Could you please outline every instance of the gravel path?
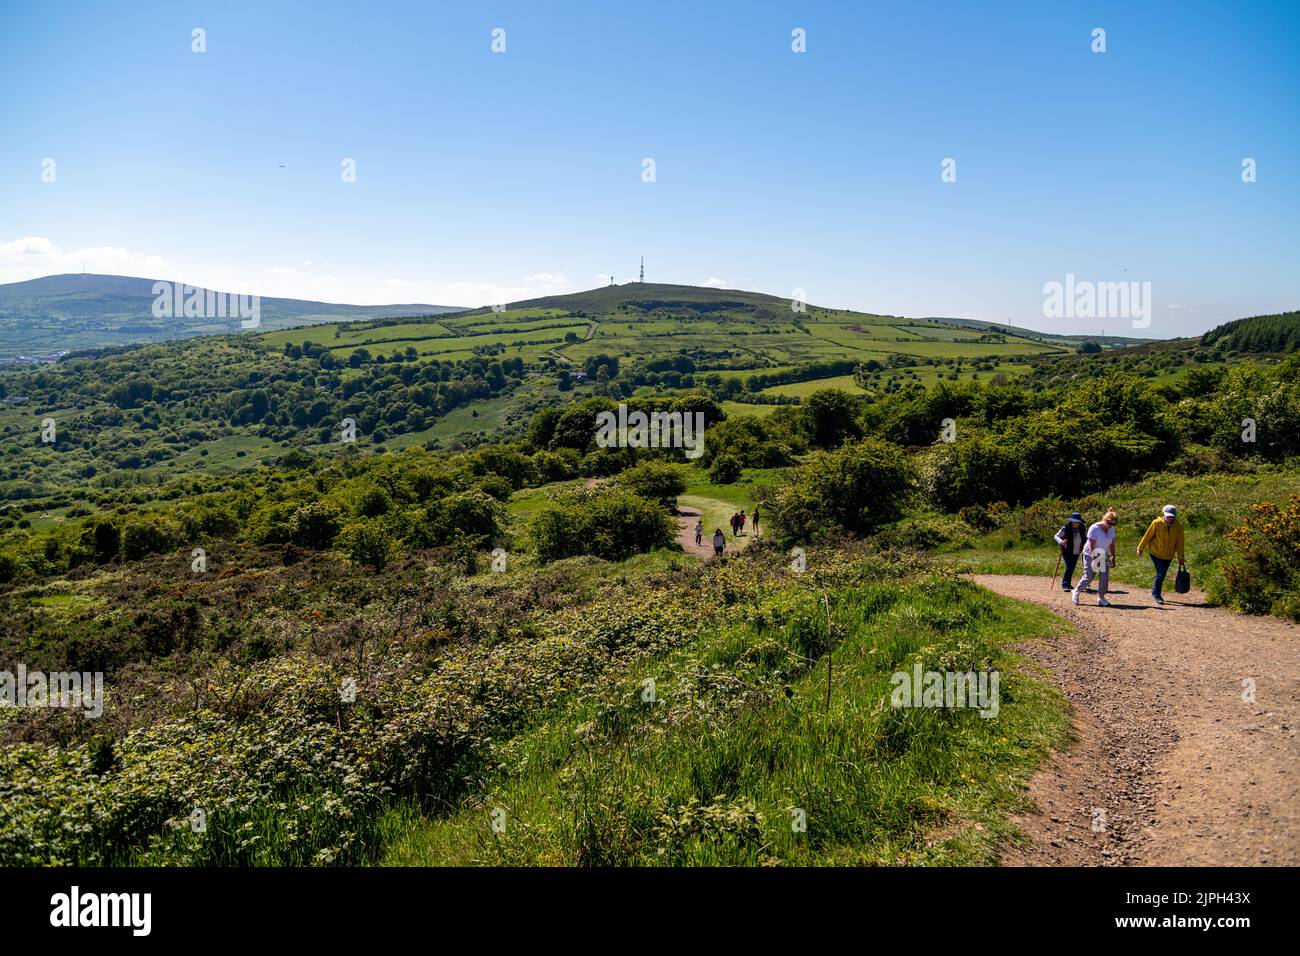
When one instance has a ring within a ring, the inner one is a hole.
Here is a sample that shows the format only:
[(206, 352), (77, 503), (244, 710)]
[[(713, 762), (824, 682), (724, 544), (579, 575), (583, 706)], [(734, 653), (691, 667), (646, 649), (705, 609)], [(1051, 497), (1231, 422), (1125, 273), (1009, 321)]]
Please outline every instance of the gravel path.
[[(1077, 741), (1048, 760), (1031, 781), (1030, 792), (1041, 812), (1016, 819), (1029, 844), (1004, 852), (1004, 865), (1298, 865), (1300, 856), (1300, 628), (1276, 618), (1251, 617), (1205, 606), (1202, 593), (1167, 594), (1164, 608), (1156, 608), (1145, 590), (1122, 585), (1110, 595), (1114, 607), (1099, 608), (1093, 595), (1083, 595), (1083, 606), (1072, 606), (1068, 594), (1039, 577), (976, 575), (974, 581), (1002, 595), (1046, 606), (1077, 626), (1077, 633), (1025, 646), (1026, 653), (1049, 670), (1048, 678), (1065, 692), (1072, 705)], [(1254, 701), (1246, 699), (1253, 684)]]

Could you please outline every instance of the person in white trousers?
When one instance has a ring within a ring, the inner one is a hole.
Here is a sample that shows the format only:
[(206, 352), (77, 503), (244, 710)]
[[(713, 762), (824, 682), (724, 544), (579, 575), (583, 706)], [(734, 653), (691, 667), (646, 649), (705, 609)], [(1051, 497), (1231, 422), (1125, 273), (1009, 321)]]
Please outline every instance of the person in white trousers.
[(1077, 606), (1080, 602), (1080, 595), (1096, 576), (1098, 580), (1098, 606), (1105, 607), (1112, 606), (1107, 599), (1109, 570), (1117, 565), (1115, 543), (1117, 516), (1115, 510), (1109, 510), (1100, 521), (1089, 527), (1083, 555), (1084, 574), (1071, 593), (1071, 600)]

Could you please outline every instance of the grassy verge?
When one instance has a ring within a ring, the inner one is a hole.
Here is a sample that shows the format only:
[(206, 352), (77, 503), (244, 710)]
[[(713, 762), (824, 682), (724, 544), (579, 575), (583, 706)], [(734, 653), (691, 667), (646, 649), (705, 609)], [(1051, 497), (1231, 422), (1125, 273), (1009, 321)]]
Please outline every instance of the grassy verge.
[[(690, 642), (615, 675), (545, 716), (503, 748), (497, 775), (446, 815), (427, 816), (408, 803), (392, 807), (378, 826), (388, 842), (382, 862), (392, 865), (699, 865), (989, 863), (1011, 832), (1006, 816), (1023, 805), (1022, 786), (1049, 748), (1065, 741), (1069, 724), (1060, 695), (1028, 674), (1010, 645), (1019, 640), (1062, 633), (1064, 624), (1048, 612), (998, 598), (966, 582), (925, 572), (904, 577), (826, 553), (827, 571), (775, 582), (748, 559), (717, 565), (700, 587), (700, 597), (736, 600)], [(1001, 706), (996, 718), (984, 719), (973, 709), (890, 707), (891, 674), (920, 663), (924, 670), (1001, 670)], [(827, 704), (827, 619), (821, 593), (830, 594), (832, 653)]]

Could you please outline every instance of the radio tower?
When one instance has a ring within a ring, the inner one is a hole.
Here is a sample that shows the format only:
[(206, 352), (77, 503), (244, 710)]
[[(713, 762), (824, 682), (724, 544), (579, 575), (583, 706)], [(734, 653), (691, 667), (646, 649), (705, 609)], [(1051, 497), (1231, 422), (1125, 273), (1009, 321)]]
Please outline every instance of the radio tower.
[(640, 274), (640, 283), (644, 283), (644, 258), (642, 255), (641, 259)]

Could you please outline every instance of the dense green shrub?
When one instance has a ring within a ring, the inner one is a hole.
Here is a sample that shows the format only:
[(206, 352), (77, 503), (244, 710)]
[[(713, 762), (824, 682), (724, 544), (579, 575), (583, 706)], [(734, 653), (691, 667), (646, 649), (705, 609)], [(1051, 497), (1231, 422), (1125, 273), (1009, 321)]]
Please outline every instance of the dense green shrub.
[(740, 458), (733, 454), (727, 453), (715, 457), (709, 469), (710, 480), (718, 484), (730, 484), (736, 482), (742, 475), (742, 464)]
[(555, 451), (541, 450), (533, 456), (534, 467), (540, 481), (545, 482), (553, 482), (571, 479), (580, 475), (581, 454), (572, 449), (560, 449)]
[(788, 415), (779, 414), (762, 419), (751, 416), (738, 416), (717, 424), (708, 429), (704, 453), (697, 463), (707, 467), (720, 456), (729, 455), (738, 459), (743, 467), (762, 468), (783, 467), (792, 464), (794, 452), (806, 450), (807, 438), (801, 421), (792, 422)]
[(179, 529), (170, 521), (152, 516), (135, 516), (127, 521), (121, 535), (121, 553), (124, 560), (131, 561), (138, 560), (150, 554), (166, 552), (176, 547), (180, 542)]
[(20, 571), (21, 566), (16, 557), (6, 552), (0, 552), (0, 584), (5, 584), (13, 581)]
[(298, 546), (318, 550), (325, 550), (332, 545), (341, 528), (341, 517), (338, 508), (324, 502), (314, 502), (294, 509), (289, 516), (287, 527), (287, 540)]
[(507, 502), (514, 491), (509, 480), (503, 476), (495, 474), (490, 474), (479, 478), (475, 484), (476, 489), (501, 502)]
[[(1067, 523), (1069, 515), (1073, 509), (1059, 499), (1043, 499), (1026, 508), (1016, 516), (1014, 527), (1020, 540), (1028, 544), (1047, 545), (1055, 534)], [(1085, 514), (1085, 532), (1092, 520)]]
[(635, 554), (673, 545), (676, 533), (675, 523), (656, 503), (625, 491), (595, 491), (572, 495), (543, 509), (534, 517), (530, 529), (539, 560), (545, 563), (586, 553), (612, 561), (622, 560)]
[(1161, 439), (1127, 423), (1106, 425), (1090, 414), (1050, 411), (1011, 420), (1000, 431), (959, 424), (956, 442), (938, 446), (931, 490), (937, 503), (949, 509), (1003, 500), (1020, 503), (1040, 498), (1046, 493), (1066, 498), (1128, 480), (1165, 463), (1167, 453)]
[(248, 540), (258, 546), (266, 545), (285, 544), (289, 542), (291, 531), (291, 520), (300, 506), (298, 502), (292, 501), (271, 502), (257, 509), (249, 518), (246, 533)]
[(899, 521), (876, 534), (871, 540), (878, 548), (928, 550), (943, 544), (969, 542), (970, 534), (960, 522), (950, 517), (928, 513), (923, 513)]
[(477, 450), (466, 459), (471, 473), (477, 476), (492, 475), (500, 476), (508, 481), (512, 490), (523, 487), (536, 481), (537, 475), (533, 459), (515, 448), (499, 446), (488, 446)]
[(358, 497), (355, 508), (355, 513), (362, 517), (379, 517), (388, 513), (392, 506), (392, 499), (387, 490), (381, 487), (371, 486), (364, 489)]
[(828, 534), (864, 535), (899, 516), (916, 484), (916, 470), (898, 447), (873, 439), (866, 439), (833, 451), (815, 453), (774, 491), (766, 494), (763, 503), (768, 525), (783, 543), (807, 542)]
[(958, 514), (959, 518), (973, 529), (984, 532), (991, 531), (999, 527), (1009, 507), (1005, 501), (997, 501), (987, 505), (979, 504), (965, 506), (959, 509)]
[(618, 476), (616, 483), (636, 495), (654, 501), (669, 509), (675, 506), (678, 496), (685, 492), (687, 485), (685, 475), (681, 466), (652, 460), (643, 462), (625, 471)]
[(83, 525), (81, 540), (95, 561), (102, 564), (112, 560), (119, 555), (121, 540), (121, 530), (111, 518), (104, 516), (92, 520)]
[[(942, 382), (929, 390), (917, 383), (874, 403), (865, 410), (864, 423), (867, 433), (903, 446), (929, 446), (939, 439), (944, 418), (958, 420), (974, 412), (980, 391), (977, 385)], [(1007, 416), (1006, 397), (1002, 390), (989, 389), (993, 394), (986, 408), (981, 409), (982, 416), (991, 420)]]
[(380, 519), (370, 519), (345, 528), (343, 535), (344, 544), (349, 557), (353, 562), (367, 566), (377, 572), (383, 572), (395, 552), (395, 543), (389, 530)]
[(466, 541), (473, 547), (481, 547), (501, 537), (506, 517), (505, 507), (497, 500), (479, 489), (449, 495), (429, 504), (420, 516), (412, 522), (409, 540), (414, 547), (438, 547), (460, 540)]
[(805, 419), (809, 437), (813, 444), (820, 448), (826, 449), (835, 447), (862, 434), (862, 429), (857, 417), (862, 406), (860, 400), (846, 392), (835, 389), (821, 389), (806, 398), (800, 407)]

